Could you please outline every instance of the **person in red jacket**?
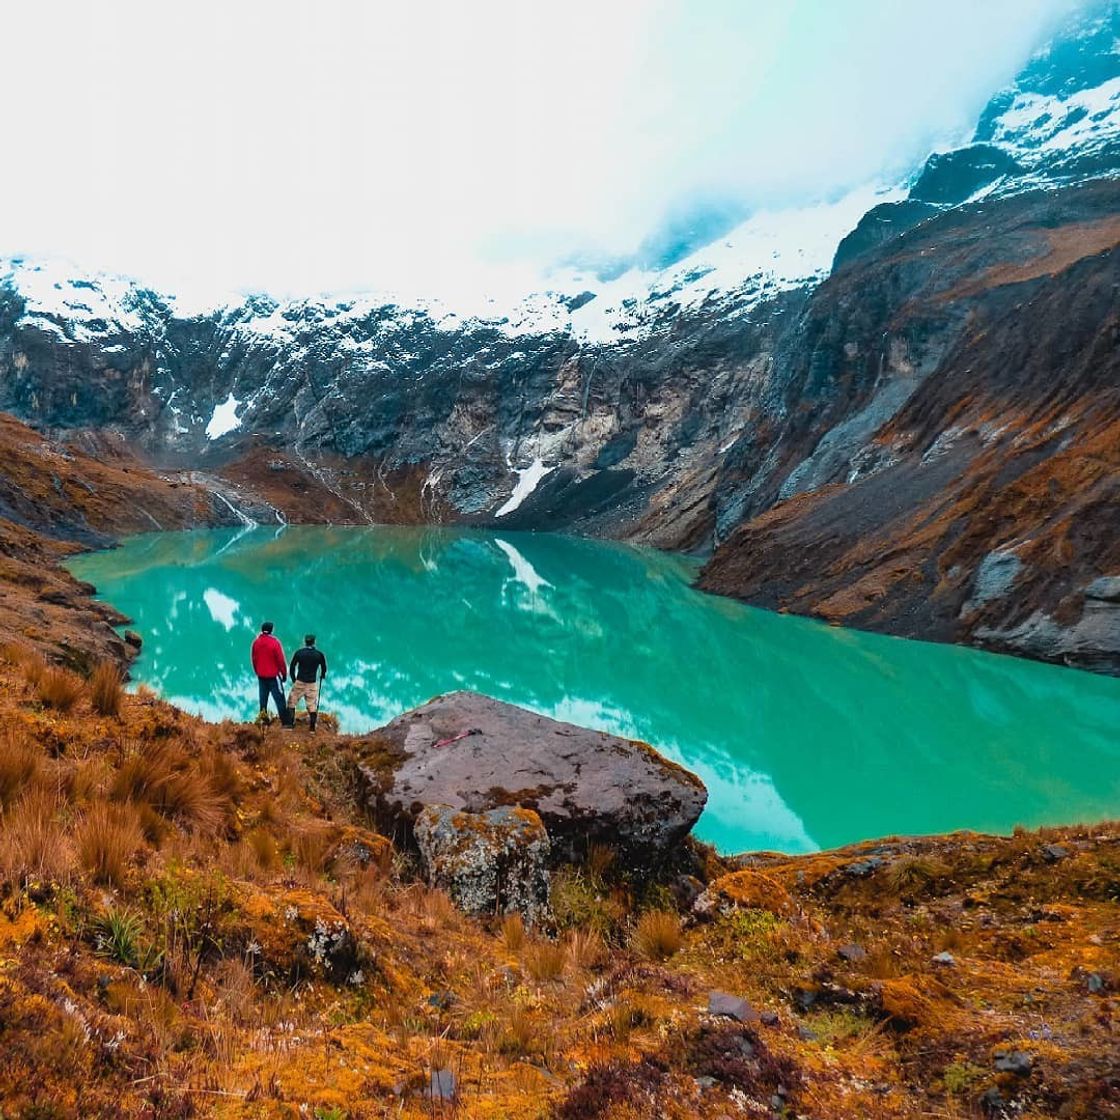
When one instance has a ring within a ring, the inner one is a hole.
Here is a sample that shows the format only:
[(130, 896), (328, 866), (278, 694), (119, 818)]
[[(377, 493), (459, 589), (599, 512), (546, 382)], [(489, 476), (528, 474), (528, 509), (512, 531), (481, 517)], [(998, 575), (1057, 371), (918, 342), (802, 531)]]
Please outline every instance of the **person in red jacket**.
[(263, 716), (267, 711), (269, 696), (274, 699), (282, 722), (287, 723), (287, 707), (280, 682), (287, 680), (287, 665), (282, 645), (273, 634), (274, 625), (270, 620), (262, 624), (260, 633), (252, 643), (251, 652), (252, 667), (258, 678), (260, 711)]

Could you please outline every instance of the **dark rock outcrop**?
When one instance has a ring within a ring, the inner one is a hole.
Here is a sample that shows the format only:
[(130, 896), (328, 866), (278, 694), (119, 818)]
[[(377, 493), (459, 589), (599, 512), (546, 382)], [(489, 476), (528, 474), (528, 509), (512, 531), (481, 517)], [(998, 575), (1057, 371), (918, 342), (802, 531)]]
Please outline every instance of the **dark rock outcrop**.
[[(648, 868), (662, 861), (685, 836), (702, 812), (708, 794), (698, 777), (665, 759), (646, 744), (563, 723), (475, 693), (459, 692), (441, 696), (399, 717), (376, 733), (381, 765), (362, 769), (369, 806), (384, 832), (429, 845), (443, 809), (484, 815), (502, 807), (518, 806), (539, 815), (549, 836), (552, 862), (579, 861), (593, 843), (610, 845), (624, 866)], [(437, 818), (427, 817), (415, 833), (423, 812), (438, 806)]]
[(737, 502), (746, 520), (722, 543), (702, 575), (701, 586), (767, 606), (904, 635), (962, 641), (1113, 672), (1120, 668), (1120, 610), (1089, 592), (1105, 588), (1099, 578), (1120, 569), (1120, 523), (1116, 515), (1120, 469), (1120, 358), (1116, 293), (1120, 288), (1120, 184), (1108, 181), (1065, 191), (1016, 196), (947, 212), (899, 237), (888, 256), (870, 254), (837, 273), (815, 293), (801, 323), (805, 341), (790, 357), (790, 390), (778, 445), (805, 457), (784, 466), (769, 449), (744, 440), (732, 453), (741, 482), (726, 471), (720, 501)]

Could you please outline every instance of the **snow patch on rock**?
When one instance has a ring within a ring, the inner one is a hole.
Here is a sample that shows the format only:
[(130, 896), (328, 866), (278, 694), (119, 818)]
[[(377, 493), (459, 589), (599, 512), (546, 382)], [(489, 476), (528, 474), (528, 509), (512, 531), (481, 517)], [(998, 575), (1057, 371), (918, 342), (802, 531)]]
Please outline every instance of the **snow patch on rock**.
[(518, 480), (511, 495), (507, 500), (495, 513), (495, 517), (503, 517), (517, 510), (532, 493), (547, 474), (554, 470), (556, 466), (545, 466), (541, 458), (537, 456), (528, 468), (515, 469)]
[(205, 432), (208, 439), (212, 441), (241, 427), (241, 422), (236, 413), (242, 402), (236, 399), (231, 390), (225, 401), (215, 406), (211, 418), (206, 427)]

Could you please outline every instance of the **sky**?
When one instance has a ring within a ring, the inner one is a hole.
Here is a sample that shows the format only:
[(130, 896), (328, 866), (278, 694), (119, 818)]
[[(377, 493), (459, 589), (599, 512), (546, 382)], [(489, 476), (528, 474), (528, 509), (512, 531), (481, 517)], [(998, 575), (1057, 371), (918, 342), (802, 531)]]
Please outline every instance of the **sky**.
[(873, 180), (895, 182), (934, 148), (964, 140), (991, 91), (1010, 80), (1035, 45), (1076, 0), (458, 0), (39, 0), (3, 6), (0, 25), (6, 52), (0, 75), (6, 163), (0, 183), (0, 254), (62, 255), (84, 266), (134, 275), (166, 290), (263, 290), (288, 295), (376, 289), (448, 297), (468, 289), (537, 286), (556, 261), (625, 258), (672, 220), (697, 212), (805, 205)]

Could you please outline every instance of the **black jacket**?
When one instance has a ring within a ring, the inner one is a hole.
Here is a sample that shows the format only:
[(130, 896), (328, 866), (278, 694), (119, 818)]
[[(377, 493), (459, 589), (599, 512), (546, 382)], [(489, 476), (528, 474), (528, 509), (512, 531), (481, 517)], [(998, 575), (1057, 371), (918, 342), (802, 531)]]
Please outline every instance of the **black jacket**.
[(327, 672), (327, 664), (325, 656), (315, 647), (305, 646), (295, 652), (292, 658), (290, 668), (290, 674), (293, 680), (305, 683), (314, 683), (318, 676), (325, 677)]

